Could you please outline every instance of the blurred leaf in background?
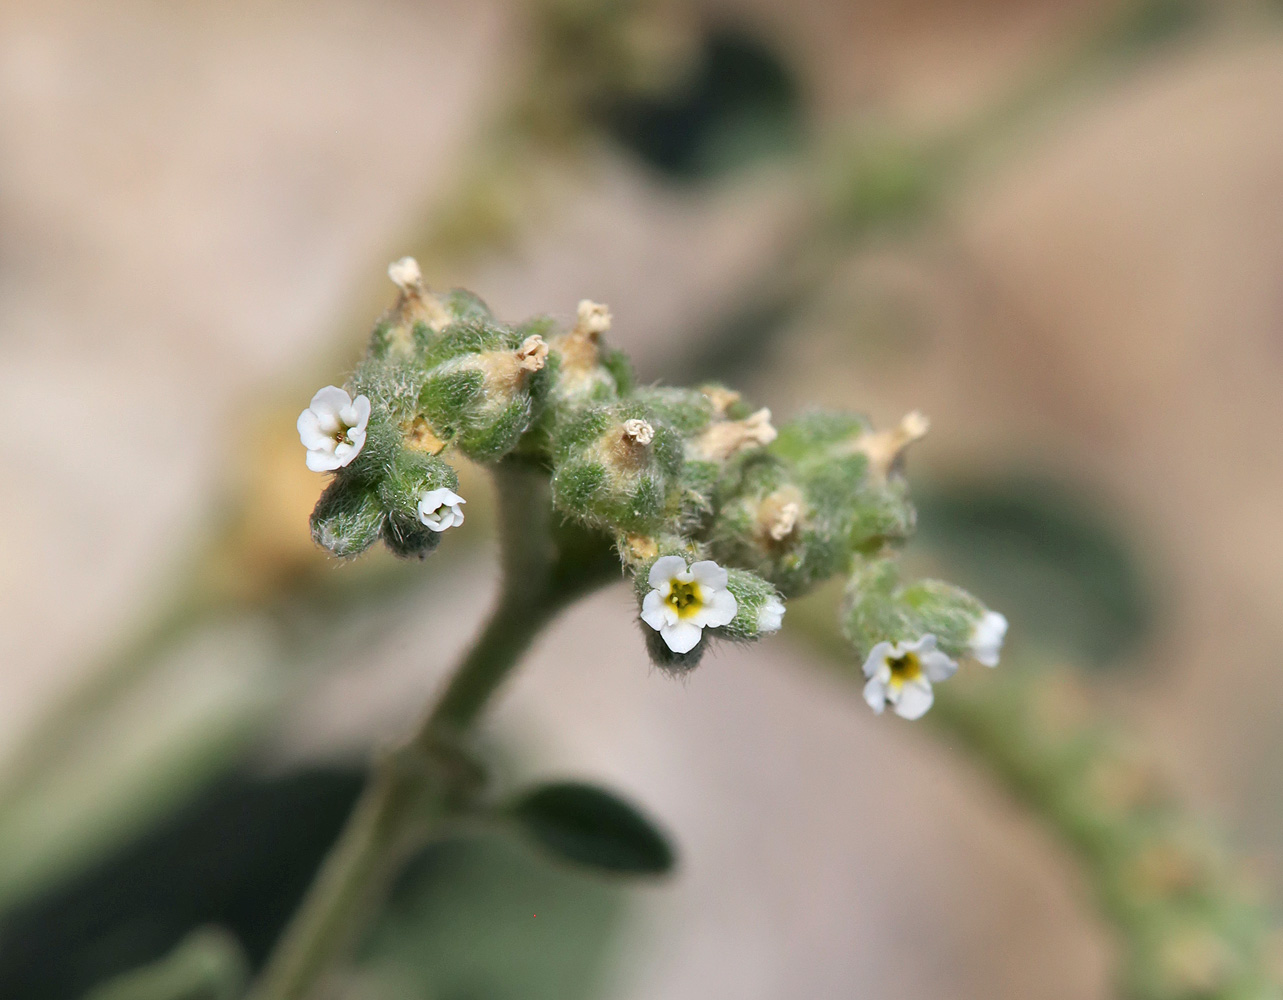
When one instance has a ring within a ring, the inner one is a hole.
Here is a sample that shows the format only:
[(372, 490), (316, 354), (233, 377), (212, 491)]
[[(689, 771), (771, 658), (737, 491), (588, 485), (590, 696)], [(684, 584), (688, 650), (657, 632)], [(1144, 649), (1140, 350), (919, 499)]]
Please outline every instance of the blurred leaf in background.
[(653, 169), (674, 180), (687, 181), (710, 179), (769, 157), (796, 152), (804, 137), (803, 105), (799, 84), (780, 56), (763, 42), (740, 30), (717, 29), (705, 33), (697, 56), (686, 74), (660, 92), (623, 94), (603, 99), (598, 113), (604, 131)]
[[(95, 987), (94, 1000), (117, 1000), (126, 996), (217, 998), (243, 979), (240, 950), (254, 969), (260, 965), (301, 898), (364, 782), (360, 771), (330, 769), (266, 778), (241, 775), (229, 780), (168, 823), (109, 858), (92, 871), (0, 920), (0, 995), (7, 1000), (79, 1000)], [(431, 997), (435, 1000), (575, 1000), (595, 993), (621, 922), (626, 902), (622, 886), (557, 864), (509, 836), (489, 835), (437, 844), (425, 851), (400, 879), (394, 898), (364, 950), (360, 971), (390, 990), (388, 997)]]
[(981, 592), (1040, 644), (1075, 661), (1100, 666), (1116, 662), (1138, 646), (1148, 634), (1154, 615), (1155, 597), (1135, 551), (1104, 506), (1073, 486), (1047, 478), (1019, 476), (973, 483), (938, 483), (919, 491), (920, 540), (960, 583)]
[(227, 780), (188, 808), (65, 886), (5, 915), (0, 922), (0, 995), (9, 1000), (75, 1000), (98, 982), (161, 959), (194, 929), (208, 924), (223, 927), (243, 946), (252, 965), (260, 963), (302, 895), (355, 799), (364, 777), (357, 771), (317, 770), (270, 779), (239, 775)]
[(407, 870), (365, 948), (360, 967), (371, 979), (396, 989), (415, 988), (415, 993), (391, 993), (388, 997), (421, 996), (441, 1000), (584, 1000), (598, 994), (624, 911), (623, 889), (617, 884), (557, 864), (509, 836), (489, 835), (442, 842), (431, 847)]

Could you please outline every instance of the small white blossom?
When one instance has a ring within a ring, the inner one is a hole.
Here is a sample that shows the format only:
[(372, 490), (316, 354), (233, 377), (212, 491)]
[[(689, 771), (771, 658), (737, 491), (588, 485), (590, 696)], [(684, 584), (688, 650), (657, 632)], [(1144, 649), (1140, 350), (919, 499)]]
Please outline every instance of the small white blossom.
[(300, 414), (296, 425), (301, 441), (307, 449), (307, 467), (316, 472), (332, 471), (347, 466), (357, 457), (364, 446), (371, 407), (367, 395), (358, 395), (354, 401), (345, 390), (332, 385), (321, 389), (314, 396), (309, 407)]
[(688, 568), (685, 559), (679, 556), (664, 556), (655, 561), (647, 579), (653, 589), (644, 597), (641, 619), (660, 634), (669, 649), (678, 654), (689, 652), (699, 643), (703, 629), (725, 626), (733, 620), (738, 609), (737, 600), (727, 588), (728, 572), (712, 560), (697, 561)]
[(934, 699), (932, 683), (944, 681), (954, 674), (958, 665), (948, 656), (936, 648), (936, 636), (929, 634), (914, 642), (892, 643), (884, 641), (874, 646), (864, 665), (864, 673), (868, 680), (864, 689), (865, 701), (880, 715), (887, 704), (891, 703), (897, 715), (910, 720), (920, 718), (931, 706)]
[(971, 654), (975, 660), (988, 667), (996, 667), (999, 661), (999, 656), (1008, 627), (1008, 621), (1002, 614), (988, 610), (976, 624), (972, 632), (968, 643)]
[(782, 620), (785, 610), (784, 604), (776, 597), (771, 597), (759, 610), (756, 623), (758, 632), (765, 634), (774, 633), (782, 627)]
[(459, 506), (467, 502), (448, 488), (439, 488), (425, 493), (420, 500), (418, 506), (418, 515), (421, 522), (431, 530), (441, 532), (463, 523), (464, 515)]

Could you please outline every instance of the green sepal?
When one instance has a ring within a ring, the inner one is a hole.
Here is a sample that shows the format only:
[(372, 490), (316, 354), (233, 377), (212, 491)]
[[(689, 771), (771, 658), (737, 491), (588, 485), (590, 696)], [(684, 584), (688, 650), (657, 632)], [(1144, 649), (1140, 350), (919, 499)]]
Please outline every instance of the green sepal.
[(769, 582), (749, 571), (732, 567), (728, 569), (728, 590), (736, 597), (737, 609), (734, 619), (726, 626), (711, 630), (713, 639), (722, 637), (737, 641), (755, 641), (763, 635), (759, 627), (759, 615), (771, 601), (783, 602), (781, 597)]

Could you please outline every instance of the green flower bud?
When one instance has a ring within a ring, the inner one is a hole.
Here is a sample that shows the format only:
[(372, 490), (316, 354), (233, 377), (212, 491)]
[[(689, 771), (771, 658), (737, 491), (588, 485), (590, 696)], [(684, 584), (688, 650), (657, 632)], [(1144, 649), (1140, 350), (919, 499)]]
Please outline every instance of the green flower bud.
[(601, 338), (610, 328), (612, 318), (606, 306), (585, 299), (578, 304), (576, 325), (566, 333), (549, 338), (550, 348), (560, 361), (560, 371), (552, 390), (554, 405), (563, 413), (578, 406), (608, 403), (631, 391), (633, 383), (631, 367), (622, 353), (608, 349)]
[(370, 358), (382, 361), (409, 358), (421, 353), (437, 334), (453, 322), (454, 318), (441, 301), (425, 289), (418, 264), (413, 258), (406, 257), (391, 264), (388, 270), (389, 276), (400, 292), (397, 301), (378, 321), (371, 335), (368, 352)]
[(934, 636), (939, 650), (953, 659), (970, 656), (989, 666), (996, 665), (1007, 628), (1007, 620), (961, 588), (940, 581), (926, 580), (900, 586), (897, 566), (889, 558), (862, 563), (853, 574), (848, 585), (843, 613), (844, 632), (862, 658), (879, 642), (913, 642), (926, 635)]
[(844, 634), (862, 661), (879, 642), (899, 643), (916, 641), (926, 633), (923, 623), (912, 607), (898, 599), (899, 568), (892, 560), (883, 558), (860, 563), (852, 574), (847, 585), (841, 619)]
[(419, 417), (425, 425), (406, 428), (407, 437), (454, 444), (465, 454), (478, 461), (494, 461), (515, 448), (542, 405), (549, 386), (548, 348), (541, 335), (492, 324), (461, 323), (448, 328), (425, 355), (425, 363), (431, 365), (418, 396)]
[(438, 489), (455, 489), (458, 484), (457, 472), (440, 458), (419, 451), (403, 450), (378, 487), (378, 496), (386, 515), (382, 530), (382, 536), (387, 547), (398, 556), (424, 558), (440, 543), (441, 533), (430, 528), (423, 521), (420, 514), (420, 503), (425, 494)]
[(728, 572), (728, 590), (736, 597), (737, 607), (735, 618), (720, 632), (728, 638), (742, 641), (753, 641), (780, 630), (785, 609), (783, 600), (771, 584), (757, 575), (746, 570), (731, 568)]
[(349, 476), (340, 476), (329, 485), (318, 500), (310, 519), (311, 534), (315, 542), (339, 557), (350, 557), (360, 554), (378, 539), (385, 523), (385, 511), (376, 493), (369, 485)]
[(554, 504), (564, 514), (595, 527), (636, 532), (658, 529), (666, 514), (669, 488), (677, 483), (682, 461), (682, 440), (676, 429), (661, 421), (638, 400), (606, 406), (584, 408), (557, 429), (553, 447), (554, 473), (552, 483)]
[(849, 560), (849, 536), (853, 510), (853, 493), (840, 489), (847, 477), (840, 467), (831, 475), (819, 473), (809, 481), (798, 482), (788, 465), (772, 455), (762, 455), (744, 467), (735, 498), (725, 501), (710, 530), (710, 546), (716, 558), (753, 570), (791, 597), (803, 593), (845, 567)]
[(983, 604), (963, 589), (938, 580), (922, 580), (902, 587), (897, 593), (897, 598), (917, 616), (923, 631), (936, 635), (938, 647), (952, 657), (959, 658), (969, 651), (970, 637), (986, 611)]

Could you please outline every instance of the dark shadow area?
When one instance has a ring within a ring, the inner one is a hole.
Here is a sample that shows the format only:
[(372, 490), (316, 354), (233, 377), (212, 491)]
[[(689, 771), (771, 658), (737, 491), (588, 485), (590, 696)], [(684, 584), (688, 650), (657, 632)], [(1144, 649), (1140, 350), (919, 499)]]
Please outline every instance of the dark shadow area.
[(312, 770), (270, 779), (240, 774), (225, 781), (161, 826), (71, 883), (0, 920), (0, 996), (8, 1000), (78, 1000), (93, 984), (166, 955), (186, 934), (203, 924), (218, 924), (235, 935), (255, 966), (261, 963), (302, 896), (362, 787), (363, 773), (350, 770)]

